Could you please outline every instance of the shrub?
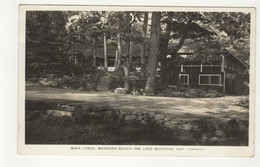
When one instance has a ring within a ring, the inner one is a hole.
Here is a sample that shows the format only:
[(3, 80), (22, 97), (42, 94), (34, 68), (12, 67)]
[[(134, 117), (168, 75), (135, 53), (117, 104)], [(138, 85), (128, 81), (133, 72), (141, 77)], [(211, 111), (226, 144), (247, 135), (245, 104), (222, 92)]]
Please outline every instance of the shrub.
[(109, 81), (108, 86), (110, 90), (113, 90), (120, 87), (123, 87), (124, 84), (124, 80), (123, 79), (124, 75), (122, 69), (116, 69), (115, 71), (110, 73), (109, 76)]
[(52, 78), (40, 78), (38, 82), (40, 84), (44, 86), (51, 86), (55, 87), (59, 85), (58, 84), (55, 80), (54, 82)]
[(241, 137), (242, 138), (246, 137), (248, 134), (248, 128), (247, 130), (248, 125), (243, 125), (242, 121), (238, 119), (231, 119), (225, 123), (221, 125), (221, 129), (225, 132), (228, 137), (239, 138)]
[(249, 108), (249, 96), (245, 96), (241, 98), (237, 104), (243, 107), (248, 108)]
[(27, 81), (36, 83), (37, 81), (38, 83), (38, 78), (36, 77), (31, 77), (33, 78), (28, 78)]
[(198, 128), (200, 131), (208, 136), (214, 136), (215, 130), (216, 130), (216, 126), (214, 122), (213, 122), (208, 118), (201, 118), (198, 123)]
[(184, 97), (188, 98), (203, 97), (220, 97), (224, 95), (222, 94), (221, 94), (215, 90), (211, 90), (211, 89), (207, 91), (200, 89), (195, 89), (180, 87), (172, 87), (170, 88), (166, 88), (163, 92), (164, 96), (169, 97)]

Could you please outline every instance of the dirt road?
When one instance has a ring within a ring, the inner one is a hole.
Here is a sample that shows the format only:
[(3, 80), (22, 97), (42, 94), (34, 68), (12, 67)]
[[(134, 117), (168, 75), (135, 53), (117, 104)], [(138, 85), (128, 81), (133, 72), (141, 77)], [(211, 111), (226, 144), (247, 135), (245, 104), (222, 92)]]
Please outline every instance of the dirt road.
[(239, 96), (229, 96), (217, 98), (185, 98), (163, 97), (136, 96), (128, 95), (119, 95), (114, 93), (108, 92), (86, 92), (71, 90), (45, 87), (33, 84), (26, 84), (26, 99), (29, 100), (57, 101), (65, 103), (81, 103), (90, 104), (94, 106), (105, 106), (115, 108), (121, 108), (137, 110), (148, 111), (152, 111), (157, 113), (172, 114), (178, 116), (191, 118), (204, 116), (217, 117), (220, 119), (229, 119), (236, 118), (244, 120), (248, 120), (249, 109), (235, 105), (241, 97)]

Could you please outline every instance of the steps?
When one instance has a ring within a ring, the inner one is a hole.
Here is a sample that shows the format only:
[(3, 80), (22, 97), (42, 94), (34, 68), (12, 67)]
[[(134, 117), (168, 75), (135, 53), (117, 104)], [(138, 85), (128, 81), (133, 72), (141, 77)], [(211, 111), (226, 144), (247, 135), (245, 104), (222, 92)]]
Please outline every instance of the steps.
[(100, 92), (105, 91), (109, 91), (109, 76), (100, 76), (97, 84), (97, 91)]

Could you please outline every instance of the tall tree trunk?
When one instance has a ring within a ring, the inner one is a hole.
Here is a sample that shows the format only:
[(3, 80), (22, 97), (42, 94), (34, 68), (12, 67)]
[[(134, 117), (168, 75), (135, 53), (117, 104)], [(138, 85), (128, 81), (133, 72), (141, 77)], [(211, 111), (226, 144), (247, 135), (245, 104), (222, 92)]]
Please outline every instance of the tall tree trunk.
[(104, 43), (104, 68), (107, 72), (108, 64), (107, 50), (107, 40), (106, 33), (103, 33)]
[(130, 12), (127, 12), (127, 18), (126, 16), (127, 21), (126, 36), (126, 50), (125, 65), (124, 69), (125, 73), (125, 77), (124, 88), (128, 90), (129, 92), (129, 70), (130, 64), (129, 60), (130, 52), (130, 40), (129, 36), (130, 32), (130, 22), (129, 24), (130, 16)]
[(75, 57), (75, 62), (74, 62), (77, 66), (78, 62), (78, 58), (77, 55), (73, 56)]
[(130, 40), (129, 45), (129, 61), (130, 65), (132, 65), (133, 59), (133, 41)]
[(148, 17), (148, 12), (145, 12), (144, 15), (144, 21), (143, 28), (144, 38), (142, 44), (142, 48), (141, 59), (141, 63), (144, 64), (145, 64), (146, 47), (146, 41), (147, 31)]
[(150, 44), (150, 54), (148, 58), (147, 70), (148, 74), (147, 80), (145, 88), (145, 92), (149, 95), (154, 95), (155, 93), (156, 76), (157, 64), (157, 59), (159, 50), (159, 46), (160, 28), (160, 19), (161, 13), (159, 12), (153, 12), (152, 15), (151, 29)]
[(116, 69), (118, 65), (118, 49), (116, 49), (115, 57), (114, 66)]
[(167, 71), (167, 62), (166, 57), (168, 53), (168, 44), (170, 39), (170, 35), (172, 27), (172, 17), (171, 15), (167, 16), (169, 17), (168, 20), (165, 34), (160, 40), (160, 50), (161, 66), (161, 70), (160, 75), (161, 83), (164, 90), (168, 85), (168, 76), (169, 78)]
[(125, 79), (124, 84), (124, 88), (129, 91), (129, 56), (127, 55), (125, 59), (125, 63), (124, 70), (125, 74), (124, 81)]
[(73, 41), (71, 41), (71, 53), (72, 61), (74, 61), (74, 64), (77, 64), (77, 58), (75, 54), (75, 45)]
[(121, 68), (122, 62), (122, 53), (121, 38), (121, 34), (119, 31), (117, 34), (117, 49), (118, 57), (117, 64), (116, 68), (119, 69)]
[(93, 38), (93, 65), (95, 68), (96, 64), (96, 38)]
[[(162, 87), (165, 88), (167, 87), (169, 83), (169, 79), (167, 66), (167, 62), (166, 57), (168, 53), (168, 45), (170, 37), (170, 33), (173, 25), (172, 26), (172, 21), (167, 23), (166, 33), (162, 41), (159, 42), (161, 42), (160, 46), (161, 67), (161, 71), (160, 75), (161, 79)], [(188, 33), (188, 29), (192, 21), (193, 20), (189, 19), (185, 27), (182, 31), (182, 35), (180, 40), (176, 47), (174, 48), (172, 54), (171, 52), (173, 58), (174, 57), (176, 56), (178, 51), (180, 50), (184, 43), (187, 37)], [(168, 16), (170, 17), (171, 20), (172, 18), (172, 16)]]

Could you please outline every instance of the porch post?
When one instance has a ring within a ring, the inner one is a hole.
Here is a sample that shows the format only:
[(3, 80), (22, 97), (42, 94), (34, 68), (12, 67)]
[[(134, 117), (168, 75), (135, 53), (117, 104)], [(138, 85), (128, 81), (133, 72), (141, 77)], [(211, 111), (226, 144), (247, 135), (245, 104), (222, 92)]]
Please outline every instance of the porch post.
[(224, 57), (225, 56), (221, 55), (222, 60), (221, 58), (222, 62), (221, 60), (221, 72), (223, 72), (223, 94), (225, 94), (225, 76), (224, 63)]
[(224, 57), (225, 56), (221, 55), (221, 61), (222, 59), (221, 64), (221, 72), (224, 72)]

